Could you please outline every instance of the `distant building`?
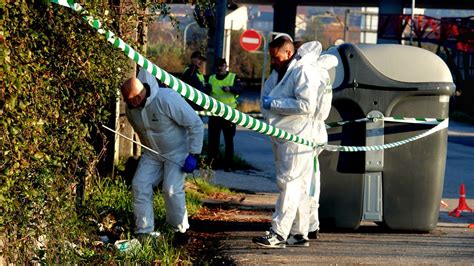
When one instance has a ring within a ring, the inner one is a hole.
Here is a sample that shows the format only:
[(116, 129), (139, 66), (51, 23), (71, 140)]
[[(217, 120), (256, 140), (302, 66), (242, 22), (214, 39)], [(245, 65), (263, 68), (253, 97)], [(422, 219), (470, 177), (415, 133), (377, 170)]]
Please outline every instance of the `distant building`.
[(308, 25), (308, 17), (310, 16), (309, 12), (310, 10), (311, 9), (306, 6), (299, 6), (297, 10), (297, 12), (295, 24), (295, 39), (301, 39), (302, 37), (306, 32)]
[(227, 62), (231, 62), (230, 61), (231, 34), (232, 30), (246, 30), (248, 25), (248, 14), (249, 14), (247, 6), (242, 6), (227, 14), (225, 18), (224, 33), (224, 43), (223, 56)]
[(249, 13), (248, 17), (249, 19), (248, 23), (247, 28), (252, 29), (266, 33), (271, 32), (273, 29), (273, 8), (270, 6), (260, 5), (257, 5), (253, 6), (249, 6)]
[(227, 30), (243, 30), (247, 29), (248, 25), (249, 18), (247, 6), (242, 6), (231, 12), (226, 14), (225, 20), (225, 24), (224, 28)]
[(194, 17), (193, 14), (194, 10), (194, 6), (193, 5), (181, 4), (171, 4), (167, 6), (171, 7), (170, 8), (170, 13), (177, 19), (180, 24), (185, 25), (189, 23), (194, 21)]
[(378, 8), (374, 7), (362, 7), (361, 10), (362, 17), (360, 27), (360, 43), (365, 44), (376, 44), (377, 42), (378, 17)]

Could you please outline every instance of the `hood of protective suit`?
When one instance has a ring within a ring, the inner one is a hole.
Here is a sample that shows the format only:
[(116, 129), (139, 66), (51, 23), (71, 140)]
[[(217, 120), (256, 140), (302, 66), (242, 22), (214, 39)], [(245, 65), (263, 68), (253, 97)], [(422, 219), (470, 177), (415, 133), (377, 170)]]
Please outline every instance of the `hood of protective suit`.
[(297, 51), (293, 61), (295, 61), (296, 65), (307, 64), (311, 64), (316, 63), (321, 53), (322, 49), (321, 43), (314, 41), (310, 42), (308, 42), (301, 45), (299, 49)]
[(328, 70), (338, 65), (338, 61), (336, 57), (332, 55), (324, 54), (321, 55), (322, 51), (322, 47), (320, 43), (316, 41), (311, 41), (313, 42), (308, 42), (303, 44), (297, 51), (295, 58), (296, 59), (295, 66), (303, 64), (311, 64), (315, 65), (321, 69)]
[(318, 89), (317, 100), (317, 104), (316, 111), (314, 117), (312, 133), (313, 133), (313, 141), (319, 144), (327, 143), (328, 139), (325, 121), (328, 117), (331, 109), (332, 101), (332, 85), (334, 81), (330, 77), (329, 70), (336, 67), (339, 63), (337, 57), (333, 55), (323, 53), (317, 58), (315, 66), (316, 71), (318, 71), (323, 82)]

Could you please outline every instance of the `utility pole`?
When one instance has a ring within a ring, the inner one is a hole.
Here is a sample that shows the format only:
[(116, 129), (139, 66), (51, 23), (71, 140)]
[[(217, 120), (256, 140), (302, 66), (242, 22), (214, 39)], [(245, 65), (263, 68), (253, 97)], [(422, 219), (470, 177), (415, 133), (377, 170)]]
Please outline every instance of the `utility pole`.
[(227, 0), (217, 0), (216, 9), (216, 24), (215, 45), (215, 52), (216, 58), (224, 57), (223, 56), (223, 48), (224, 32), (225, 20), (227, 5)]
[(216, 26), (211, 25), (209, 29), (209, 34), (208, 51), (207, 53), (208, 59), (206, 67), (207, 73), (213, 73), (215, 70), (215, 63), (216, 59), (223, 56), (223, 48), (224, 30), (225, 20), (227, 5), (227, 0), (217, 0), (215, 8), (216, 20), (215, 18)]
[(413, 41), (414, 22), (414, 14), (415, 4), (415, 0), (412, 0), (411, 12), (411, 16), (410, 31), (410, 45), (412, 45)]
[(346, 9), (345, 11), (344, 22), (343, 41), (346, 42), (347, 42), (348, 38), (349, 24), (349, 18), (351, 10), (350, 9)]

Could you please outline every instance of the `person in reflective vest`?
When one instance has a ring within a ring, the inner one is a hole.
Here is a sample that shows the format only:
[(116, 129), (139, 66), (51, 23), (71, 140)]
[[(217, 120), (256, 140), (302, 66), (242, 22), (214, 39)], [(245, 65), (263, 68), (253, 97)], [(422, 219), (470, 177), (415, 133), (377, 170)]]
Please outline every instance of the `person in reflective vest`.
[[(220, 117), (214, 116), (210, 116), (208, 122), (208, 161), (214, 169), (220, 166), (219, 165), (223, 167), (225, 171), (231, 171), (233, 167), (233, 157), (234, 149), (233, 140), (236, 130), (236, 126), (235, 124)], [(237, 74), (227, 71), (227, 64), (226, 60), (222, 58), (216, 59), (217, 73), (209, 77), (209, 83), (212, 89), (211, 96), (217, 100), (235, 109), (237, 106), (237, 99), (242, 90), (240, 81), (236, 75)], [(223, 132), (225, 145), (225, 153), (223, 163), (217, 162), (219, 151), (220, 137), (221, 131)]]
[[(210, 92), (210, 87), (206, 83), (204, 75), (200, 72), (200, 68), (201, 68), (206, 59), (199, 51), (194, 51), (191, 56), (191, 63), (184, 69), (182, 77), (182, 81), (183, 81), (191, 86), (204, 93), (209, 94)], [(186, 100), (191, 106), (194, 110), (201, 111), (204, 109), (193, 102)]]

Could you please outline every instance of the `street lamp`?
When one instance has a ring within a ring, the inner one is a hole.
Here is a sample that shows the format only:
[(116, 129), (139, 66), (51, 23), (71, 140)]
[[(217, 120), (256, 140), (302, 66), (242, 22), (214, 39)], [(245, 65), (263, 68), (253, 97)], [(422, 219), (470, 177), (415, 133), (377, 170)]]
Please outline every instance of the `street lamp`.
[(197, 22), (192, 22), (187, 25), (185, 27), (183, 34), (183, 49), (185, 52), (186, 48), (186, 34), (189, 27), (194, 24), (197, 24)]
[(163, 32), (164, 32), (164, 33), (169, 35), (171, 42), (174, 42), (175, 37), (171, 31), (170, 30), (162, 29), (158, 29)]

